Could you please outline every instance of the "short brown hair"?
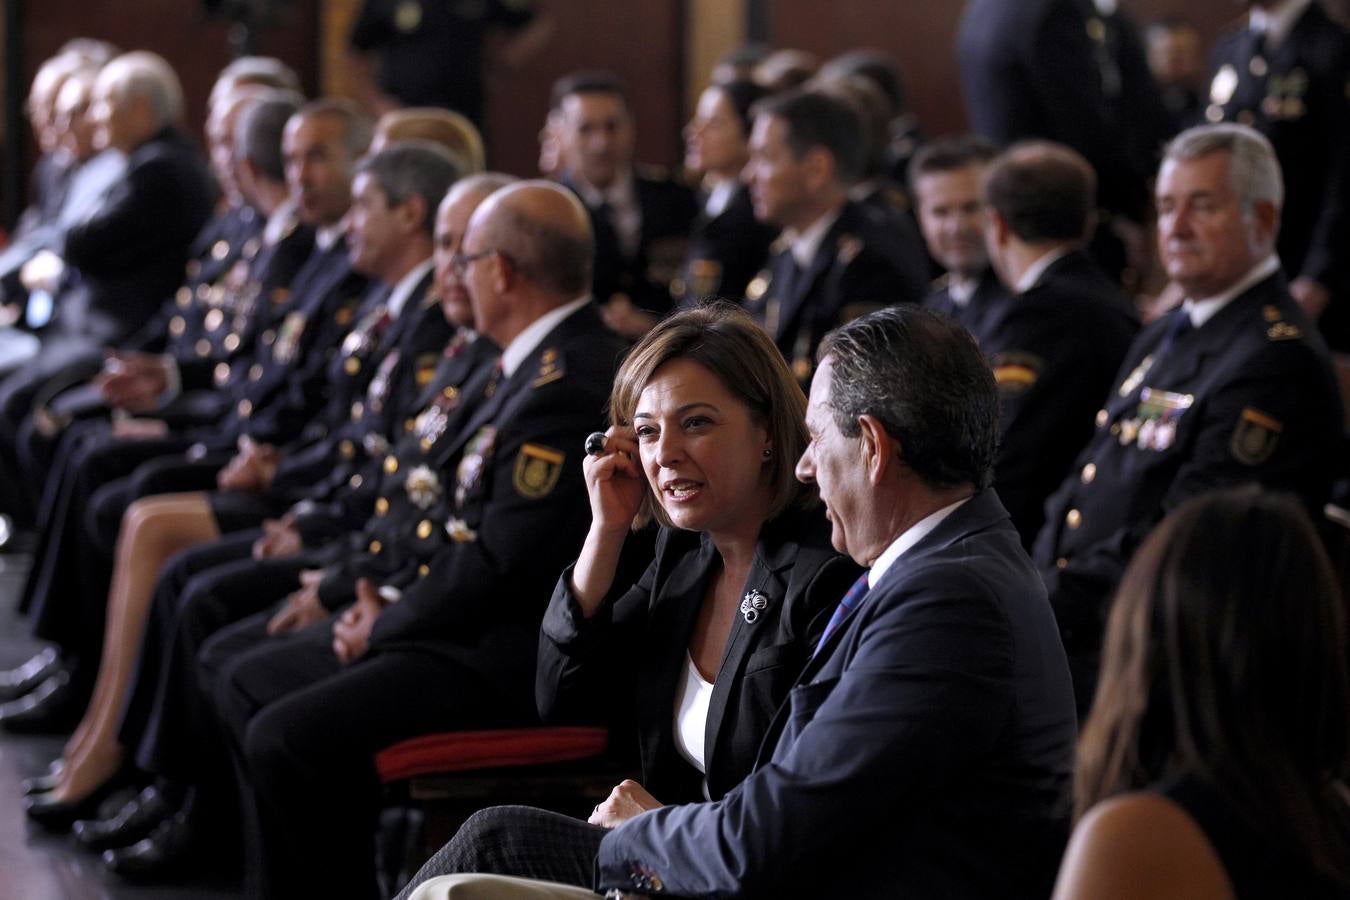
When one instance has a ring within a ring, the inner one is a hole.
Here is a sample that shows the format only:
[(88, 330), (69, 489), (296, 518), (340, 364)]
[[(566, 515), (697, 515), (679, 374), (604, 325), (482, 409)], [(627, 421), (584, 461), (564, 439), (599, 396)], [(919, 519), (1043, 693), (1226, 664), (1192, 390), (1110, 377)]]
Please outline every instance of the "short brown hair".
[(1086, 238), (1093, 221), (1097, 186), (1095, 170), (1082, 155), (1065, 145), (1043, 140), (1018, 142), (991, 161), (984, 175), (982, 200), (1000, 215), (1016, 237), (1027, 242), (1078, 240)]
[[(748, 407), (754, 420), (767, 429), (773, 452), (766, 465), (766, 480), (774, 492), (767, 517), (770, 521), (793, 507), (814, 503), (815, 493), (796, 480), (794, 468), (808, 441), (805, 425), (806, 398), (775, 343), (742, 309), (724, 301), (716, 301), (674, 314), (656, 325), (627, 355), (616, 376), (610, 399), (610, 415), (613, 425), (631, 426), (640, 394), (659, 367), (674, 359), (688, 359), (705, 367)], [(661, 525), (672, 525), (658, 502), (654, 503), (649, 484), (638, 519), (639, 525), (654, 516)]]

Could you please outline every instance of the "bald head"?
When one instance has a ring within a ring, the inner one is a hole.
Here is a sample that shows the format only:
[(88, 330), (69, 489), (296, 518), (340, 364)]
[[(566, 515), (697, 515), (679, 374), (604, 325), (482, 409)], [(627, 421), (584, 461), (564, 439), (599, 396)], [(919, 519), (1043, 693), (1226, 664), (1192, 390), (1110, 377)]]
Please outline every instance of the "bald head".
[(548, 181), (532, 180), (515, 184), (497, 191), (481, 204), (470, 221), (468, 246), (473, 250), (491, 249), (508, 258), (515, 271), (540, 291), (554, 295), (562, 301), (574, 299), (590, 289), (594, 241), (586, 209), (571, 192)]

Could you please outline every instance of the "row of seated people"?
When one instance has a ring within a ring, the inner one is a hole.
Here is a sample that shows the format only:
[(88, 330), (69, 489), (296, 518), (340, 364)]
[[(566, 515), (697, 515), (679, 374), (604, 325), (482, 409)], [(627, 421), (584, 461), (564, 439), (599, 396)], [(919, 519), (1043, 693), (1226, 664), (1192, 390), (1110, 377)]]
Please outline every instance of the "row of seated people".
[[(1204, 129), (1176, 142), (1159, 176), (1160, 252), (1190, 301), (1135, 339), (1123, 299), (1067, 290), (1058, 305), (1025, 303), (1059, 269), (1074, 273), (1092, 204), (1092, 169), (1064, 148), (1033, 144), (992, 159), (977, 147), (953, 165), (916, 163), (916, 184), (973, 177), (990, 259), (1012, 290), (985, 304), (947, 294), (954, 311), (1026, 317), (1027, 343), (976, 351), (963, 332), (931, 316), (862, 318), (856, 352), (888, 370), (818, 371), (813, 415), (796, 385), (811, 376), (819, 344), (848, 312), (804, 305), (813, 330), (785, 352), (775, 330), (785, 304), (747, 302), (759, 326), (730, 313), (689, 312), (657, 324), (613, 378), (623, 347), (587, 300), (601, 227), (570, 192), (488, 176), (460, 178), (465, 164), (420, 141), (394, 141), (358, 163), (361, 123), (343, 105), (258, 94), (227, 133), (239, 191), (270, 221), (238, 273), (243, 352), (206, 368), (222, 418), (193, 426), (113, 422), (81, 406), (26, 434), (55, 443), (44, 483), (50, 500), (33, 601), (38, 618), (102, 661), (89, 710), (30, 815), (58, 825), (84, 813), (128, 756), (169, 782), (133, 803), (139, 826), (182, 803), (181, 817), (223, 821), (232, 789), (241, 795), (253, 896), (315, 890), (317, 876), (339, 897), (372, 891), (373, 751), (415, 733), (534, 719), (535, 648), (544, 616), (546, 707), (563, 716), (578, 696), (591, 704), (632, 666), (660, 667), (645, 759), (664, 801), (710, 799), (752, 790), (754, 751), (803, 665), (817, 697), (780, 733), (778, 749), (826, 781), (882, 798), (871, 775), (896, 769), (893, 745), (828, 773), (826, 746), (866, 747), (812, 716), (818, 702), (862, 733), (917, 732), (916, 757), (1001, 791), (1011, 778), (1026, 825), (1000, 874), (1023, 852), (1038, 861), (1009, 892), (1043, 894), (1058, 858), (1053, 801), (1063, 796), (1073, 742), (1073, 689), (1090, 700), (1107, 599), (1137, 542), (1168, 508), (1210, 486), (1253, 480), (1322, 501), (1334, 467), (1340, 412), (1324, 349), (1285, 291), (1272, 252), (1280, 210), (1279, 171), (1268, 144), (1245, 128)], [(806, 91), (758, 107), (749, 167), (757, 206), (847, 203), (848, 171), (834, 138), (857, 118), (830, 96)], [(831, 544), (880, 581), (896, 555), (936, 544), (937, 513), (962, 505), (961, 528), (993, 531), (996, 571), (979, 589), (953, 571), (882, 593), (831, 629), (826, 622), (856, 569), (826, 549), (822, 514), (805, 512), (792, 470), (818, 485), (832, 524)], [(982, 694), (959, 722), (965, 689), (934, 682), (941, 704), (868, 673), (868, 651), (881, 667), (997, 655), (998, 641), (967, 646), (988, 602), (1015, 605), (1013, 645), (1034, 644), (1036, 661), (986, 676), (1039, 710), (1026, 721), (994, 718)], [(1051, 594), (1049, 607), (1018, 535), (987, 488), (1035, 490), (1001, 469), (1015, 431), (1050, 408), (1084, 436), (1060, 440), (1054, 425), (1028, 426), (1043, 462), (1065, 455), (1038, 502), (1063, 480), (1035, 552)], [(100, 397), (132, 412), (153, 409), (194, 382), (192, 360), (120, 354), (95, 386)], [(910, 590), (957, 602), (957, 633), (877, 647), (866, 631)], [(930, 415), (909, 420), (910, 396), (895, 410), (837, 420), (839, 385), (914, 392)], [(980, 866), (948, 846), (913, 845), (930, 892)], [(622, 539), (644, 503), (665, 527), (637, 594), (610, 605), (653, 554)], [(768, 862), (797, 852), (763, 845), (740, 891), (823, 874)], [(573, 665), (600, 621), (632, 626), (601, 672)], [(200, 293), (207, 333), (214, 283), (187, 283), (165, 310), (169, 337), (180, 337)], [(681, 893), (670, 870), (629, 859), (621, 886)], [(628, 787), (595, 815), (610, 827), (656, 801)], [(48, 671), (9, 719), (13, 725), (76, 676)], [(613, 428), (583, 473), (577, 455), (609, 397)], [(122, 871), (154, 864), (165, 847), (151, 840), (107, 856)], [(741, 335), (725, 356), (752, 370), (697, 356), (720, 328)], [(826, 255), (846, 268), (867, 253), (898, 259), (853, 237)], [(962, 758), (989, 745), (976, 731), (997, 726), (1006, 761)], [(845, 448), (866, 449), (875, 468), (859, 483)], [(950, 720), (934, 732), (899, 720), (937, 710)], [(974, 849), (1000, 843), (958, 814)], [(90, 838), (102, 844), (131, 832), (92, 822)], [(726, 732), (689, 730), (720, 707)], [(858, 876), (865, 894), (897, 884), (871, 872)], [(728, 891), (713, 872), (684, 893)], [(969, 244), (970, 201), (960, 201), (958, 239)], [(851, 799), (815, 788), (815, 801), (848, 809)], [(754, 634), (764, 645), (735, 659), (729, 648)], [(925, 446), (945, 415), (957, 434)], [(1071, 412), (1060, 377), (1090, 405)], [(314, 234), (287, 222), (285, 200)], [(558, 571), (575, 559), (546, 613)], [(952, 422), (967, 405), (985, 420)], [(858, 297), (905, 299), (888, 287)], [(803, 806), (798, 828), (822, 824)], [(728, 771), (708, 768), (726, 747)], [(608, 87), (578, 93), (614, 100)], [(612, 665), (627, 647), (638, 661)]]

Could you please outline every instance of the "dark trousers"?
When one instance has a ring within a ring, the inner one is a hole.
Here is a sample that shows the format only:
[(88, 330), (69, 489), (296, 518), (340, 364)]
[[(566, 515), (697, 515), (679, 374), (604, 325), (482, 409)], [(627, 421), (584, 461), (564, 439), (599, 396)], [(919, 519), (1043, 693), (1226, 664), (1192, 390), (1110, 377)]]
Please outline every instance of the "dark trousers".
[(396, 900), (407, 900), (414, 888), (430, 878), (445, 874), (479, 873), (515, 876), (569, 884), (590, 889), (593, 884), (595, 859), (607, 829), (561, 814), (525, 806), (498, 806), (483, 810), (470, 817), (449, 842), (422, 867)]
[(215, 704), (237, 756), (248, 858), (246, 892), (248, 897), (338, 896), (354, 898), (377, 897), (374, 836), (380, 792), (372, 758), (377, 751), (407, 738), (446, 730), (519, 724), (525, 715), (519, 701), (510, 704), (482, 676), (430, 646), (371, 654), (343, 667), (332, 653), (331, 621), (282, 638), (261, 638), (265, 614), (222, 630), (202, 648), (202, 676), (213, 680)]

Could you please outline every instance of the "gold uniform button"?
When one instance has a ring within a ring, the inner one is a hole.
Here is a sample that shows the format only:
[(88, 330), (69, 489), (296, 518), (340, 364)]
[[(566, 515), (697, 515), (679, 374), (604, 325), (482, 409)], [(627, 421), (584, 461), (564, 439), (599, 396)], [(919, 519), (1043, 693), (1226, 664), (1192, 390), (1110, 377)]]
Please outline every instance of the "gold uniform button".
[(210, 297), (211, 287), (208, 283), (200, 283), (196, 290), (196, 295), (199, 300), (206, 301)]
[(1119, 423), (1113, 423), (1110, 429), (1110, 434), (1114, 436), (1114, 435), (1118, 435), (1121, 430), (1121, 427)]
[(361, 371), (361, 362), (358, 358), (350, 357), (344, 363), (344, 371), (350, 376), (355, 376)]
[(275, 342), (276, 334), (274, 330), (268, 329), (263, 332), (261, 336), (262, 343), (266, 346), (270, 346)]
[(1097, 411), (1095, 422), (1097, 427), (1103, 427), (1107, 424), (1109, 417), (1108, 411), (1104, 408)]
[(223, 260), (230, 253), (230, 246), (228, 242), (222, 239), (215, 242), (212, 247), (211, 252), (212, 257), (217, 261)]
[(360, 488), (363, 483), (363, 477), (360, 473), (351, 475), (349, 481), (349, 485), (353, 488)]
[(250, 381), (256, 381), (260, 380), (264, 371), (262, 364), (256, 363), (249, 367), (248, 376)]
[(381, 497), (377, 499), (375, 506), (375, 512), (377, 516), (383, 517), (388, 513), (389, 507), (389, 502), (387, 498)]
[(169, 329), (170, 334), (175, 337), (179, 337), (185, 332), (186, 326), (186, 321), (182, 316), (176, 315), (170, 320)]
[(208, 331), (216, 331), (223, 324), (224, 318), (224, 314), (222, 310), (217, 308), (209, 311), (205, 317), (204, 322), (205, 326)]
[(228, 383), (231, 374), (229, 364), (222, 362), (217, 364), (213, 372), (214, 383), (218, 386), (222, 387)]
[(378, 540), (372, 540), (368, 547), (370, 553), (375, 554), (380, 554), (383, 544)]
[(352, 404), (350, 411), (350, 417), (353, 422), (358, 422), (364, 414), (364, 405), (361, 401), (357, 401)]
[(1062, 570), (1067, 568), (1069, 562), (1067, 558), (1061, 557), (1056, 560), (1056, 564), (1057, 568)]
[(192, 289), (185, 285), (179, 288), (175, 296), (175, 301), (180, 308), (185, 308), (189, 307), (192, 301), (193, 294)]
[(239, 335), (235, 333), (231, 333), (224, 338), (223, 345), (226, 351), (232, 353), (236, 351), (240, 347), (241, 341)]
[(383, 468), (386, 474), (393, 474), (397, 472), (399, 468), (399, 463), (397, 457), (393, 455), (387, 455), (384, 461)]
[(454, 386), (448, 386), (442, 390), (442, 395), (447, 399), (454, 399), (459, 393), (458, 389)]
[(1094, 463), (1087, 463), (1081, 471), (1080, 478), (1082, 484), (1086, 485), (1091, 484), (1094, 479), (1097, 472), (1097, 468)]
[(410, 432), (414, 429), (416, 423), (414, 418), (410, 417), (404, 420), (403, 430), (405, 433)]
[(426, 577), (429, 573), (430, 570), (428, 564), (419, 565), (417, 570), (419, 577)]
[(339, 446), (339, 452), (343, 459), (349, 460), (355, 457), (355, 448), (354, 443), (350, 440), (343, 440)]
[(239, 415), (244, 418), (248, 418), (253, 410), (253, 405), (250, 400), (244, 399), (238, 402), (237, 408)]
[(1068, 528), (1073, 529), (1078, 529), (1082, 523), (1082, 516), (1080, 511), (1076, 509), (1072, 509), (1067, 512), (1065, 519)]
[(211, 352), (212, 346), (209, 340), (201, 339), (195, 344), (195, 351), (198, 356), (203, 358), (209, 356)]
[(418, 538), (424, 540), (431, 536), (433, 529), (432, 521), (424, 519), (417, 525), (416, 533)]

